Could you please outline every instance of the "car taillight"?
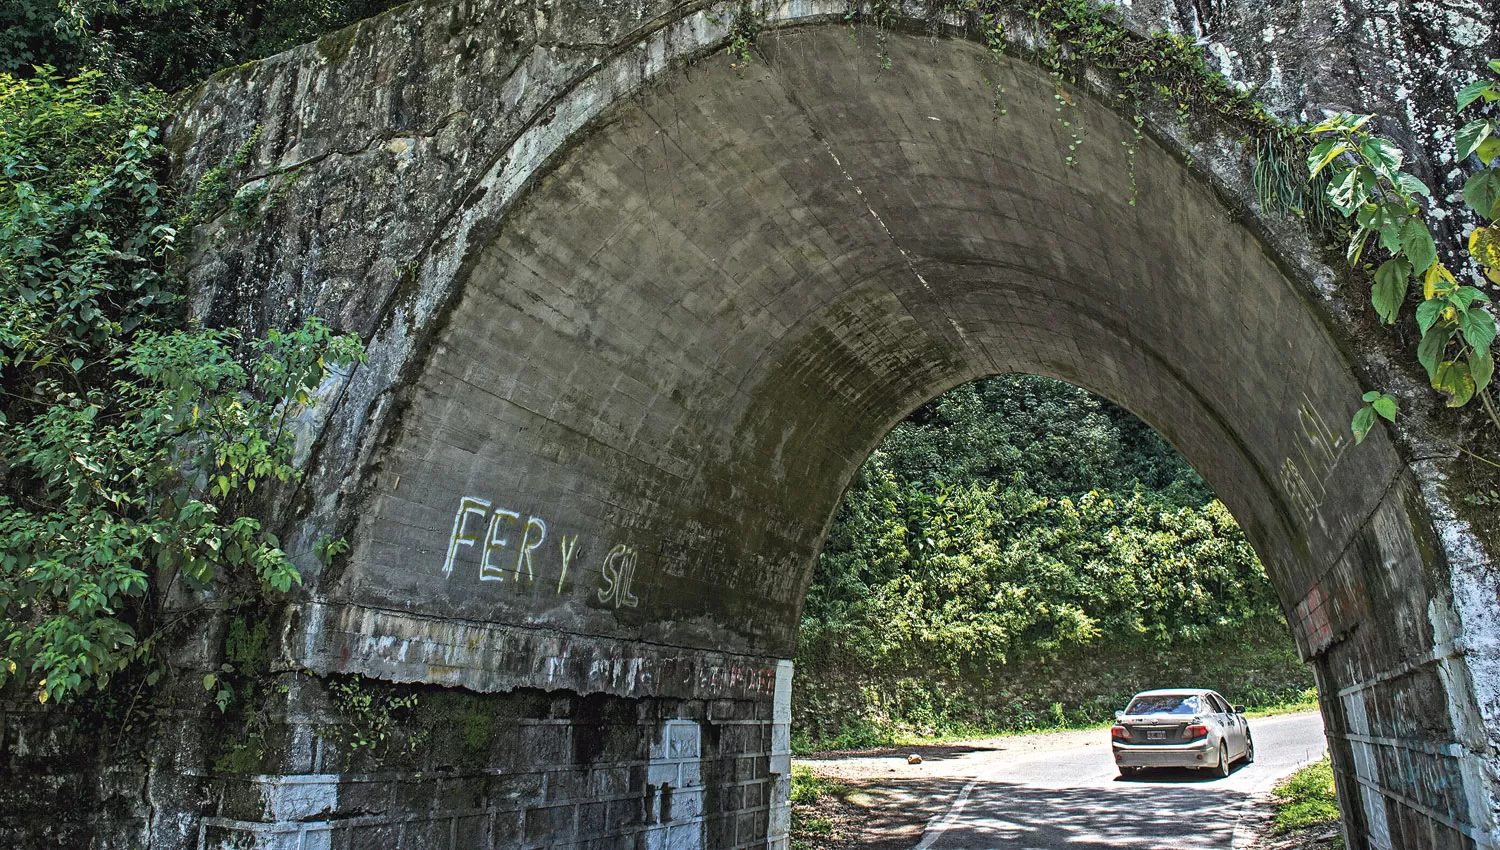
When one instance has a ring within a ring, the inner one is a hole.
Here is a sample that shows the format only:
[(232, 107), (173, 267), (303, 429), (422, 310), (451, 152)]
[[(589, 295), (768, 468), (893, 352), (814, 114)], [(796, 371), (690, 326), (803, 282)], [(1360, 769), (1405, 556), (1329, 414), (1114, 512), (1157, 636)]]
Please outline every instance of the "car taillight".
[(1193, 724), (1186, 727), (1184, 734), (1185, 740), (1191, 740), (1208, 736), (1208, 731), (1207, 726), (1202, 724)]
[(1116, 725), (1111, 728), (1111, 735), (1112, 739), (1125, 740), (1131, 740), (1131, 735), (1129, 729), (1121, 725)]

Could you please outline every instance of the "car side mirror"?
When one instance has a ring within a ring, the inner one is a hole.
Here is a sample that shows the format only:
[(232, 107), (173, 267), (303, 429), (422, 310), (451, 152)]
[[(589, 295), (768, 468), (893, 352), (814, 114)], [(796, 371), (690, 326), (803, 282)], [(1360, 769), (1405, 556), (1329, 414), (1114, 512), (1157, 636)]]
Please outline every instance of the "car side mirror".
[(1246, 710), (1246, 705), (1237, 704), (1232, 707), (1235, 714), (1244, 714)]
[(1125, 712), (1121, 710), (1114, 711), (1114, 716), (1117, 720), (1122, 718), (1124, 716)]

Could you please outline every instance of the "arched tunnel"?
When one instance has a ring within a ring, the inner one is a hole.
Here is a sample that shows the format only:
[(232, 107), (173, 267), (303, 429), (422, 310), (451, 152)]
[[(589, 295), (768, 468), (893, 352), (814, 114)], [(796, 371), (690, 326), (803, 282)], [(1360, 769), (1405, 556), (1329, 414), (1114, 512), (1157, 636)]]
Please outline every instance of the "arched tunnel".
[[(316, 711), (287, 712), (290, 744), (280, 770), (259, 775), (260, 802), (203, 814), (202, 842), (298, 835), (321, 846), (360, 846), (362, 830), (454, 836), (401, 846), (521, 846), (618, 841), (620, 846), (785, 847), (789, 683), (802, 599), (830, 519), (851, 476), (895, 422), (945, 390), (983, 376), (1021, 371), (1064, 379), (1120, 403), (1161, 432), (1223, 497), (1266, 565), (1303, 654), (1316, 671), (1351, 847), (1494, 847), (1495, 751), (1493, 572), (1487, 560), (1454, 565), (1460, 547), (1434, 517), (1429, 475), (1384, 428), (1356, 447), (1346, 427), (1366, 386), (1350, 346), (1356, 323), (1235, 193), (1161, 133), (1140, 137), (1099, 86), (1077, 86), (948, 31), (864, 33), (825, 18), (760, 34), (753, 60), (732, 70), (722, 57), (685, 61), (723, 42), (718, 18), (691, 10), (589, 66), (558, 48), (500, 60), (515, 32), (492, 22), (493, 45), (464, 46), (432, 8), (424, 29), (409, 14), (212, 81), (183, 106), (173, 132), (202, 144), (178, 156), (184, 174), (200, 173), (258, 123), (260, 180), (308, 169), (271, 225), (249, 235), (216, 223), (191, 261), (206, 317), (250, 324), (315, 311), (371, 336), (372, 359), (311, 424), (311, 495), (293, 509), (294, 541), (340, 530), (353, 548), (326, 569), (304, 557), (305, 594), (287, 608), (280, 650), (287, 668), (467, 689), (515, 717), (512, 747), (486, 762), (489, 775), (552, 777), (512, 793), (479, 783), (450, 800), (410, 776), (388, 778), (386, 821), (349, 802), (377, 781), (318, 761)], [(465, 57), (451, 92), (400, 75), (379, 39), (401, 37), (415, 50)], [(512, 139), (492, 157), (464, 139), (497, 135), (516, 115)], [(323, 705), (305, 676), (289, 697), (294, 705)], [(553, 700), (532, 715), (509, 708), (523, 693)], [(351, 199), (374, 185), (386, 202), (378, 215)], [(461, 101), (473, 96), (501, 103), (487, 119)], [(267, 292), (223, 284), (235, 274), (268, 282)], [(355, 113), (425, 130), (365, 127)], [(484, 62), (512, 63), (488, 90)], [(224, 106), (251, 91), (260, 112)], [(574, 81), (536, 95), (545, 74)]]

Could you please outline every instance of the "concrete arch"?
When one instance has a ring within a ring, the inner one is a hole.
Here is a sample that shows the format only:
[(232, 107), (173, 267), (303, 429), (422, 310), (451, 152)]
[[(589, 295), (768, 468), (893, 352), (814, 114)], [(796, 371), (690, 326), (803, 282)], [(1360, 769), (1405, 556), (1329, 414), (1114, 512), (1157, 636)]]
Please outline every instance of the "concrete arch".
[[(887, 71), (821, 8), (792, 5), (777, 14), (813, 25), (768, 32), (747, 70), (670, 63), (722, 43), (723, 21), (703, 9), (665, 17), (547, 99), (536, 92), (566, 47), (512, 65), (500, 98), (530, 116), (496, 158), (469, 161), (445, 122), (474, 119), (462, 103), (424, 103), (421, 88), (386, 79), (371, 92), (385, 108), (443, 113), (440, 123), (359, 147), (311, 130), (333, 58), (285, 60), (303, 73), (259, 69), (210, 91), (179, 120), (176, 131), (232, 143), (234, 122), (204, 117), (261, 82), (296, 93), (263, 158), (268, 181), (294, 165), (327, 169), (301, 197), (321, 208), (362, 180), (395, 180), (415, 158), (444, 161), (402, 192), (440, 194), (444, 173), (464, 188), (450, 214), (416, 228), (421, 271), (383, 289), (328, 285), (286, 293), (374, 332), (375, 368), (354, 377), (312, 452), (313, 501), (295, 508), (304, 540), (342, 514), (354, 550), (326, 572), (308, 560), (309, 595), (288, 609), (282, 652), (289, 665), (503, 695), (523, 688), (652, 704), (646, 755), (615, 760), (679, 788), (678, 821), (605, 817), (587, 833), (582, 807), (617, 801), (603, 792), (544, 792), (527, 812), (575, 811), (568, 840), (684, 841), (698, 847), (783, 846), (785, 829), (786, 695), (800, 603), (829, 518), (849, 477), (896, 420), (946, 389), (984, 375), (1021, 370), (1065, 379), (1123, 403), (1167, 436), (1221, 493), (1267, 564), (1302, 649), (1317, 670), (1355, 847), (1494, 847), (1492, 626), (1475, 618), (1472, 598), (1494, 593), (1486, 559), (1458, 565), (1451, 523), (1434, 525), (1431, 483), (1381, 431), (1356, 450), (1345, 428), (1362, 386), (1339, 339), (1353, 327), (1301, 257), (1269, 247), (1232, 200), (1152, 140), (1129, 161), (1130, 125), (1092, 96), (960, 38), (891, 33)], [(237, 267), (281, 281), (327, 239), (304, 221), (294, 250), (245, 239), (200, 253), (193, 270), (200, 282)], [(273, 301), (204, 290), (205, 314), (254, 324), (279, 315)], [(261, 821), (225, 817), (212, 828), (266, 835), (303, 817), (269, 803)], [(384, 225), (427, 209), (415, 197), (392, 204)], [(1084, 138), (1076, 167), (1063, 162), (1076, 127)], [(999, 116), (987, 77), (1004, 82), (1006, 115)], [(407, 236), (371, 231), (344, 241), (390, 242)], [(323, 779), (337, 798), (348, 780)]]

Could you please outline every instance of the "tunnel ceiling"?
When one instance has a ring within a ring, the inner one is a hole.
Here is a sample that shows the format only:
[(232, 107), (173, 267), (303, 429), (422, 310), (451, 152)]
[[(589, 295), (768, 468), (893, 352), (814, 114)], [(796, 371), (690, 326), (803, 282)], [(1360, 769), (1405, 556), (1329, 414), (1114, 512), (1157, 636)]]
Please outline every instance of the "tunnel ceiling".
[[(460, 290), (420, 371), (401, 397), (400, 423), (379, 455), (347, 566), (324, 587), (325, 598), (420, 614), (541, 626), (606, 636), (786, 657), (793, 649), (798, 611), (828, 519), (853, 472), (894, 423), (934, 395), (982, 375), (1021, 371), (1065, 379), (1121, 403), (1162, 432), (1222, 495), (1264, 559), (1290, 612), (1317, 577), (1338, 560), (1397, 477), (1397, 458), (1382, 435), (1354, 450), (1345, 428), (1361, 391), (1316, 311), (1261, 245), (1178, 160), (1147, 140), (1130, 164), (1128, 122), (1021, 61), (999, 62), (970, 42), (891, 35), (887, 71), (840, 26), (788, 30), (762, 38), (761, 58), (738, 75), (715, 69), (674, 73), (612, 111), (564, 153), (465, 266)], [(1004, 84), (1003, 115), (987, 77)]]

